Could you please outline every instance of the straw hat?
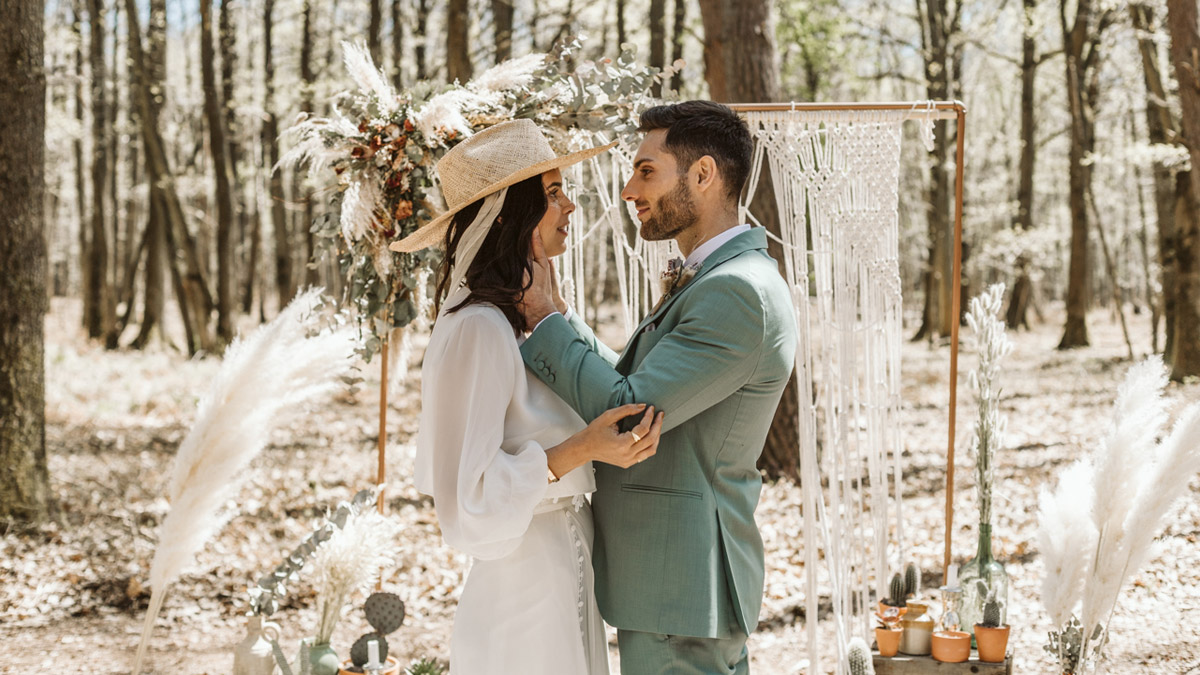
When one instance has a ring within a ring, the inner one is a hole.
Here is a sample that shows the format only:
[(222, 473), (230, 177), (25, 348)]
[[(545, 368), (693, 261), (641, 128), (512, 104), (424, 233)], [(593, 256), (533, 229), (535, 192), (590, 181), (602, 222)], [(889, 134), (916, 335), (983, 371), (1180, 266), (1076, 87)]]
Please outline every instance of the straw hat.
[(592, 157), (615, 146), (615, 142), (558, 157), (537, 125), (530, 119), (518, 119), (497, 124), (466, 139), (447, 152), (437, 164), (436, 169), (447, 206), (447, 211), (402, 240), (389, 244), (393, 251), (414, 252), (442, 242), (453, 215), (465, 207), (499, 190), (550, 170), (565, 167)]

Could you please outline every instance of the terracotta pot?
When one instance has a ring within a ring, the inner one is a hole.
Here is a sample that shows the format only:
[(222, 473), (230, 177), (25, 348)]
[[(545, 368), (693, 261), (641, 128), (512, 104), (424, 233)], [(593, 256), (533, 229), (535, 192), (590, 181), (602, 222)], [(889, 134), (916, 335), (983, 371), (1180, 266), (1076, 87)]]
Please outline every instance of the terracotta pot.
[[(397, 659), (389, 655), (386, 659), (386, 665), (381, 675), (400, 675), (401, 671), (400, 665)], [(346, 660), (338, 671), (338, 675), (361, 675), (361, 671), (348, 670), (354, 667), (352, 660)]]
[(897, 653), (899, 647), (901, 635), (903, 631), (899, 628), (891, 629), (884, 627), (875, 628), (876, 641), (880, 655), (884, 657), (894, 657)]
[(1005, 662), (1010, 629), (1008, 625), (997, 627), (988, 627), (975, 623), (974, 628), (979, 657), (980, 661), (993, 663)]
[(932, 656), (936, 661), (948, 663), (960, 663), (969, 660), (971, 649), (971, 634), (961, 631), (939, 631), (933, 633), (931, 642)]
[(902, 617), (907, 611), (907, 607), (894, 607), (887, 605), (882, 601), (878, 601), (878, 614), (882, 617), (887, 609), (894, 609), (898, 610), (898, 615)]

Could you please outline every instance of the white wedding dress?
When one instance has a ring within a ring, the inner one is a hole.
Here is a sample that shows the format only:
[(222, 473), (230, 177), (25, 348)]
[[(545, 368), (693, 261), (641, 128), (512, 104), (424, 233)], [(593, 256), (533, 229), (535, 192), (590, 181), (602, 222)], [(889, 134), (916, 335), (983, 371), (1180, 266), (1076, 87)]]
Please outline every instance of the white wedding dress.
[(546, 450), (585, 427), (583, 420), (538, 379), (527, 375), (514, 331), (498, 307), (476, 304), (446, 315), (468, 295), (464, 288), (447, 297), (426, 351), (422, 371), (422, 406), (417, 440), (416, 487), (432, 497), (445, 542), (473, 558), (456, 613), (450, 646), (452, 675), (599, 675), (608, 673), (606, 636), (594, 595), (591, 556), (593, 533), (590, 506), (584, 495), (596, 489), (590, 462), (548, 485)]

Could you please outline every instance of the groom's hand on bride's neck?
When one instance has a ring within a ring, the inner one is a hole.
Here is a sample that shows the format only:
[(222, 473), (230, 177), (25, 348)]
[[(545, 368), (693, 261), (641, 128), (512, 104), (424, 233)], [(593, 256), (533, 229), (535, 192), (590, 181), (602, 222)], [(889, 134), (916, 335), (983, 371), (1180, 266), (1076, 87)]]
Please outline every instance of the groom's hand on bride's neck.
[(551, 314), (563, 310), (556, 305), (556, 280), (553, 265), (547, 256), (539, 231), (535, 228), (532, 237), (532, 259), (531, 271), (526, 280), (529, 283), (518, 306), (526, 321), (526, 329), (531, 331), (545, 318)]

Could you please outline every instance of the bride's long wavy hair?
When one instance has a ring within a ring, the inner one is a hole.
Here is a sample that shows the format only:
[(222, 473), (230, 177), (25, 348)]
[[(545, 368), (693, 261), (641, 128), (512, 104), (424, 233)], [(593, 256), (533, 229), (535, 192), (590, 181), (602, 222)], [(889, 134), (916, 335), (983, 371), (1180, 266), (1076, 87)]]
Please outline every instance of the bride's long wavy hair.
[[(516, 331), (526, 331), (526, 322), (516, 306), (529, 286), (526, 280), (527, 272), (532, 273), (531, 240), (533, 231), (547, 210), (548, 203), (540, 174), (509, 186), (502, 208), (468, 270), (465, 279), (470, 292), (466, 299), (446, 312), (452, 313), (470, 305), (488, 303), (499, 308)], [(460, 210), (453, 218), (444, 242), (445, 255), (437, 273), (434, 312), (436, 316), (443, 301), (453, 289), (449, 289), (450, 274), (462, 236), (478, 214), (483, 202), (482, 198)]]

